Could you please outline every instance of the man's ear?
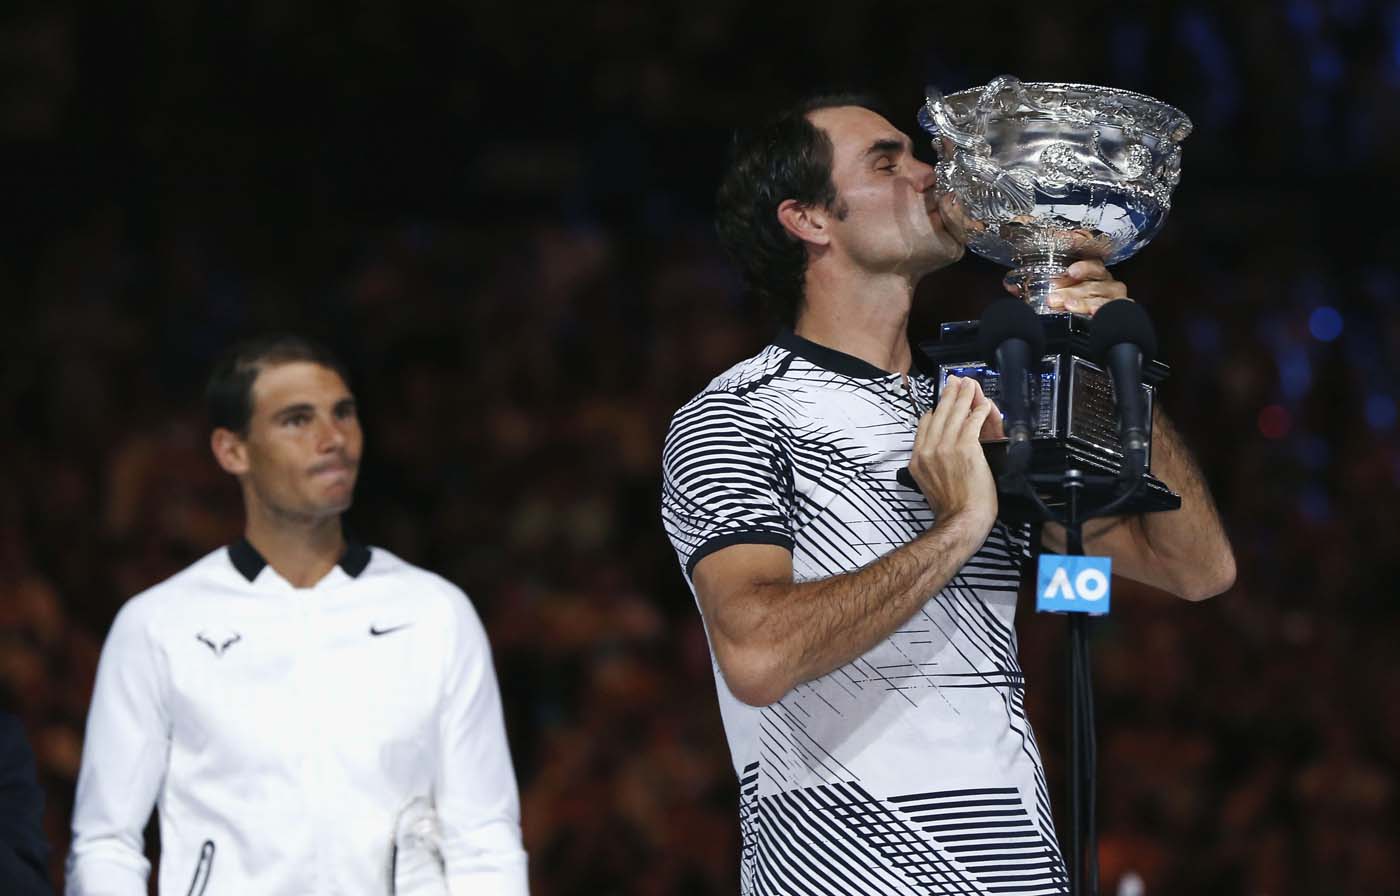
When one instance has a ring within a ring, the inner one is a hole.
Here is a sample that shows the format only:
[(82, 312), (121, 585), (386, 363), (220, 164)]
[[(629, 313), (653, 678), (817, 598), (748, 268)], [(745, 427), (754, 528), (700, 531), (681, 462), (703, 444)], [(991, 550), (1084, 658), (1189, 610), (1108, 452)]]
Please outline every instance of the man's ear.
[(211, 435), (211, 448), (216, 460), (225, 471), (236, 476), (246, 474), (249, 469), (247, 446), (243, 439), (236, 433), (226, 428), (219, 427), (214, 429)]
[(829, 213), (824, 209), (803, 204), (793, 199), (786, 199), (778, 206), (777, 216), (784, 229), (799, 241), (814, 246), (826, 246), (830, 243), (829, 220)]

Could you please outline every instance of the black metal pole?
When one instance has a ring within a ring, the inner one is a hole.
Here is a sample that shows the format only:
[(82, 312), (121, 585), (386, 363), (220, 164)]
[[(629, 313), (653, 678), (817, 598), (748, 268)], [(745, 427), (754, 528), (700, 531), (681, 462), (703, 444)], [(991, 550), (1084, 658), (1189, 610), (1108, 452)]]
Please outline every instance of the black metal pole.
[(1078, 699), (1078, 683), (1077, 641), (1075, 637), (1075, 621), (1078, 615), (1070, 615), (1068, 619), (1069, 635), (1067, 654), (1067, 685), (1070, 698), (1070, 724), (1068, 732), (1069, 763), (1066, 774), (1069, 788), (1070, 818), (1069, 849), (1066, 855), (1071, 896), (1082, 896), (1081, 881), (1081, 867), (1082, 847), (1080, 836), (1083, 825), (1083, 815), (1080, 803), (1081, 789), (1079, 785), (1081, 761), (1079, 754), (1081, 720), (1079, 716), (1081, 705)]
[[(1067, 666), (1070, 704), (1069, 757), (1068, 783), (1071, 812), (1071, 827), (1069, 873), (1072, 896), (1097, 896), (1098, 870), (1095, 824), (1095, 739), (1092, 700), (1091, 663), (1088, 646), (1088, 617), (1075, 612), (1068, 617), (1069, 652)], [(1066, 556), (1082, 556), (1084, 552), (1080, 500), (1085, 481), (1084, 473), (1076, 468), (1064, 471), (1063, 481), (1066, 498)]]
[[(1089, 636), (1092, 623), (1088, 614), (1080, 612), (1067, 614), (1068, 645), (1066, 666), (1070, 708), (1067, 784), (1070, 808), (1070, 822), (1065, 864), (1071, 896), (1099, 896), (1099, 875), (1097, 825), (1097, 743)], [(1084, 556), (1083, 525), (1087, 519), (1117, 513), (1142, 488), (1143, 476), (1127, 482), (1102, 474), (1088, 474), (1075, 468), (1056, 474), (1032, 474), (1019, 480), (1001, 483), (1005, 492), (1030, 496), (1043, 521), (1059, 522), (1066, 528), (1065, 556)], [(1055, 513), (1034, 491), (1036, 484), (1061, 486), (1065, 499), (1064, 513)], [(1104, 505), (1085, 507), (1085, 488), (1105, 489), (1116, 485), (1116, 494)]]
[(1084, 741), (1082, 752), (1085, 812), (1085, 838), (1086, 860), (1085, 889), (1090, 896), (1097, 896), (1099, 888), (1099, 862), (1096, 817), (1097, 742), (1092, 667), (1092, 655), (1089, 643), (1090, 618), (1082, 619), (1082, 664), (1081, 690), (1084, 707), (1082, 714)]

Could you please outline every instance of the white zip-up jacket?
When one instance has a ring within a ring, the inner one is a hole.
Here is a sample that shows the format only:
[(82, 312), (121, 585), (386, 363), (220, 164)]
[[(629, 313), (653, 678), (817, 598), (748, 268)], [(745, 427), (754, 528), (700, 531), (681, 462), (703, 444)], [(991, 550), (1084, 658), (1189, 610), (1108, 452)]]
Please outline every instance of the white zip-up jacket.
[(389, 894), (396, 819), (414, 799), (435, 809), (442, 831), (442, 852), (451, 894), (525, 896), (527, 872), (520, 834), (518, 795), (504, 730), (499, 693), (485, 632), (467, 597), (450, 583), (377, 548), (352, 545), (339, 565), (313, 587), (299, 590), (282, 578), (245, 541), (215, 552), (125, 604), (103, 647), (89, 718), (77, 791), (66, 891), (69, 896), (143, 896), (147, 893), (143, 833), (154, 804), (159, 806), (161, 848), (159, 893), (183, 896), (279, 896), (283, 894)]

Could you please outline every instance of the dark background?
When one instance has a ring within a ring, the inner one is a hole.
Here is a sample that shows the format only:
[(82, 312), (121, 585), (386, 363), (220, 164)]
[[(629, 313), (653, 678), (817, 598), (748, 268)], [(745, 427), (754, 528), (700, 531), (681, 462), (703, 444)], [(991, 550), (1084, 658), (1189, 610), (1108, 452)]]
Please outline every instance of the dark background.
[[(866, 86), (885, 92), (897, 126), (912, 132), (923, 83), (959, 90), (999, 75), (1108, 84), (1156, 95), (1195, 119), (1171, 220), (1153, 246), (1115, 271), (1153, 314), (1175, 374), (1161, 394), (1208, 473), (1239, 557), (1239, 583), (1226, 595), (1196, 606), (1123, 584), (1095, 640), (1101, 728), (1101, 824), (1106, 893), (1130, 870), (1155, 894), (1373, 894), (1399, 891), (1396, 759), (1400, 752), (1395, 585), (1400, 558), (1395, 350), (1400, 339), (1394, 208), (1400, 150), (1400, 4), (1379, 2), (978, 4), (604, 3), (314, 4), (166, 1), (128, 4), (8, 3), (0, 18), (0, 293), (6, 306), (0, 390), (0, 684), (29, 727), (45, 786), (58, 882), (97, 651), (119, 604), (240, 532), (237, 490), (210, 460), (197, 394), (211, 358), (237, 336), (274, 327), (327, 338), (351, 360), (367, 426), (368, 457), (351, 523), (364, 538), (444, 574), (470, 592), (492, 635), (520, 782), (535, 894), (717, 894), (737, 891), (736, 797), (702, 630), (658, 518), (658, 453), (669, 414), (717, 373), (760, 347), (771, 333), (714, 242), (710, 209), (731, 129), (816, 86)], [(1061, 804), (1063, 626), (1027, 613), (1021, 635), (1031, 709)], [(999, 291), (999, 269), (971, 258), (924, 282), (915, 326), (972, 316)]]

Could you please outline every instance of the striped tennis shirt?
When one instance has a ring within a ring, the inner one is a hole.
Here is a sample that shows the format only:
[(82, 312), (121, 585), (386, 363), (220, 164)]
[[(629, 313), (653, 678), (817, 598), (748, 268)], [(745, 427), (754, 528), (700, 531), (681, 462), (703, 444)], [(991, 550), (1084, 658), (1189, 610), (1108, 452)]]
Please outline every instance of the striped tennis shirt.
[[(1009, 894), (1035, 896), (1068, 892), (1041, 763), (1024, 707), (1024, 682), (1017, 658), (1014, 614), (1027, 534), (997, 523), (978, 552), (900, 628), (859, 658), (817, 679), (801, 684), (770, 706), (750, 707), (731, 694), (717, 663), (713, 664), (725, 728), (740, 786), (742, 894)], [(693, 568), (706, 555), (733, 544), (774, 544), (791, 550), (795, 581), (811, 581), (857, 570), (929, 529), (935, 517), (922, 493), (898, 483), (895, 473), (909, 462), (918, 421), (933, 402), (934, 382), (922, 375), (890, 374), (865, 362), (788, 333), (720, 376), (674, 415), (664, 448), (662, 518), (693, 593)]]

